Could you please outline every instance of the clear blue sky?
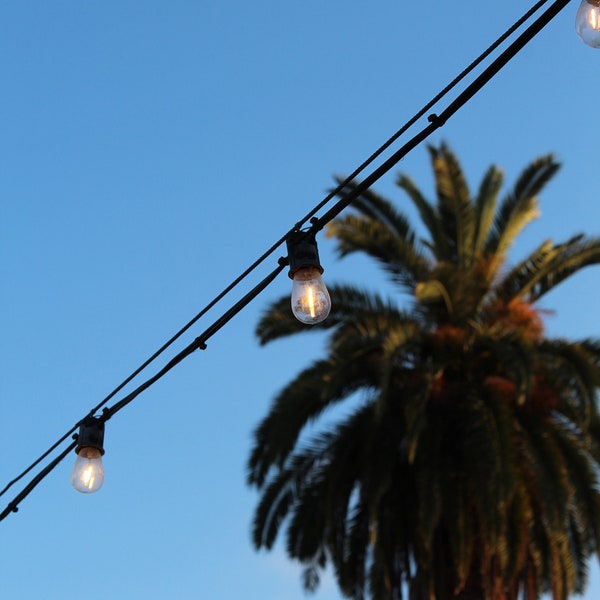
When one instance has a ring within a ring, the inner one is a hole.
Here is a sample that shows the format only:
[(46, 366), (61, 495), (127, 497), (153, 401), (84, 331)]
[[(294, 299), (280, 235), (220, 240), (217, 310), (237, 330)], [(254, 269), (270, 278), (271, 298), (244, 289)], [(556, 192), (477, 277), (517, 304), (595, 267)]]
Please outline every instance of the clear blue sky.
[[(385, 0), (374, 2), (246, 2), (30, 0), (0, 6), (0, 191), (1, 346), (0, 351), (0, 488), (73, 425), (324, 196), (335, 173), (348, 174), (530, 6), (530, 2), (409, 2)], [(68, 481), (74, 456), (57, 468), (0, 526), (0, 596), (14, 600), (121, 600), (194, 599), (301, 600), (299, 569), (287, 561), (281, 545), (270, 554), (253, 552), (249, 526), (258, 495), (245, 486), (245, 465), (252, 433), (279, 387), (320, 352), (322, 340), (312, 335), (260, 349), (252, 332), (265, 303), (291, 289), (284, 275), (212, 340), (107, 424), (104, 488), (89, 497), (73, 492)], [(474, 188), (490, 162), (504, 166), (509, 184), (533, 157), (554, 151), (565, 166), (542, 197), (542, 218), (528, 229), (515, 253), (526, 251), (549, 236), (558, 242), (577, 232), (599, 233), (598, 169), (600, 53), (584, 46), (574, 32), (575, 1), (431, 142), (448, 141), (460, 158)], [(586, 271), (545, 299), (543, 307), (557, 312), (546, 321), (550, 335), (598, 336), (598, 271)], [(334, 261), (330, 241), (319, 243), (327, 280), (378, 284), (380, 278), (368, 262)], [(418, 147), (375, 188), (404, 204), (392, 181), (399, 170), (407, 172), (429, 193), (433, 185), (425, 147)], [(156, 367), (189, 342), (240, 295), (236, 294), (200, 322)], [(326, 578), (315, 600), (339, 600), (333, 581)], [(595, 565), (586, 599), (600, 598), (600, 575)], [(256, 277), (275, 267), (280, 250)]]

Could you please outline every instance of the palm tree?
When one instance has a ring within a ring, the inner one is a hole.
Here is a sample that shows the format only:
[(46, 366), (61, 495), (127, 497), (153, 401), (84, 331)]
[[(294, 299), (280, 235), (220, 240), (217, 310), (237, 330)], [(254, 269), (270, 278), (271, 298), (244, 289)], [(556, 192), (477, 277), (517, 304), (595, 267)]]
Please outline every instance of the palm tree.
[[(404, 215), (373, 191), (364, 192), (352, 204), (354, 210), (331, 223), (328, 234), (335, 237), (341, 257), (359, 251), (374, 258), (400, 292), (412, 294), (412, 304), (405, 308), (377, 294), (346, 285), (330, 288), (333, 307), (328, 320), (315, 329), (329, 329), (327, 356), (313, 362), (280, 391), (255, 433), (247, 480), (262, 492), (252, 527), (255, 547), (271, 549), (281, 528), (286, 528), (287, 554), (304, 565), (304, 587), (315, 590), (323, 567), (332, 565), (341, 592), (349, 598), (432, 600), (532, 600), (547, 592), (559, 600), (584, 589), (590, 556), (600, 551), (600, 496), (597, 476), (600, 457), (600, 423), (596, 403), (600, 374), (600, 339), (571, 340), (546, 338), (537, 301), (578, 270), (600, 262), (600, 239), (579, 235), (559, 244), (547, 240), (516, 266), (507, 267), (507, 254), (517, 235), (539, 214), (537, 196), (560, 167), (551, 155), (536, 159), (523, 171), (512, 190), (498, 202), (504, 175), (495, 165), (489, 168), (473, 198), (458, 161), (447, 145), (429, 148), (435, 178), (437, 202), (429, 202), (405, 174), (397, 182), (417, 208), (428, 236), (420, 240)], [(308, 329), (292, 318), (287, 297), (272, 304), (260, 319), (257, 331), (261, 344)], [(344, 403), (351, 406), (333, 427), (306, 434), (327, 408)], [(345, 198), (356, 186), (348, 185), (340, 195)]]

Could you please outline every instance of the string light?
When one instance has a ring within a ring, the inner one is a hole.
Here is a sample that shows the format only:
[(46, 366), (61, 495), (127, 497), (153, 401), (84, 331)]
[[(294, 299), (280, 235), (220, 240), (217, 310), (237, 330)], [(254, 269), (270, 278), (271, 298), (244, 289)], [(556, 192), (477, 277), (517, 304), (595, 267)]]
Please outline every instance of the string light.
[(582, 0), (576, 15), (576, 19), (575, 24), (577, 33), (586, 45), (595, 48), (600, 48), (600, 0)]
[(331, 302), (329, 294), (321, 276), (324, 270), (320, 264), (315, 236), (315, 232), (307, 232), (295, 231), (288, 235), (286, 241), (289, 263), (289, 276), (293, 281), (291, 299), (292, 312), (299, 321), (311, 325), (319, 323), (326, 319), (331, 309)]
[[(382, 153), (496, 48), (549, 0), (541, 0), (533, 7), (432, 100), (424, 107), (347, 178), (342, 182), (289, 232), (276, 243), (183, 328), (96, 407), (79, 423), (80, 431), (77, 440), (38, 473), (0, 514), (0, 521), (13, 512), (17, 512), (19, 504), (74, 447), (78, 456), (72, 477), (73, 486), (79, 491), (86, 493), (97, 491), (103, 483), (104, 475), (101, 459), (103, 453), (104, 422), (129, 403), (195, 350), (206, 348), (206, 341), (265, 288), (281, 271), (287, 262), (290, 268), (289, 276), (296, 282), (296, 276), (304, 271), (304, 282), (298, 282), (301, 289), (312, 289), (311, 293), (297, 293), (298, 302), (294, 302), (294, 288), (292, 292), (292, 305), (300, 305), (299, 309), (292, 311), (304, 323), (318, 323), (328, 316), (331, 306), (329, 295), (321, 277), (323, 269), (319, 262), (315, 235), (330, 221), (411, 151), (440, 127), (463, 106), (564, 8), (571, 0), (557, 0), (456, 98), (439, 116), (434, 114), (429, 116), (430, 124), (412, 138), (349, 192), (343, 189), (367, 166)], [(278, 267), (157, 373), (109, 409), (105, 408), (102, 419), (91, 416), (97, 411), (212, 307), (278, 248), (284, 240), (288, 249), (288, 259), (280, 259)], [(58, 447), (76, 429), (77, 425), (0, 491), (0, 496)], [(343, 197), (319, 219), (313, 219), (310, 230), (302, 232), (299, 228), (338, 194)], [(582, 4), (590, 4), (598, 9), (600, 0), (584, 0)]]
[(90, 417), (81, 424), (77, 441), (77, 446), (75, 450), (77, 457), (71, 476), (71, 484), (76, 491), (83, 493), (94, 493), (102, 487), (104, 480), (104, 471), (102, 460), (104, 453), (103, 443), (105, 426), (101, 419)]

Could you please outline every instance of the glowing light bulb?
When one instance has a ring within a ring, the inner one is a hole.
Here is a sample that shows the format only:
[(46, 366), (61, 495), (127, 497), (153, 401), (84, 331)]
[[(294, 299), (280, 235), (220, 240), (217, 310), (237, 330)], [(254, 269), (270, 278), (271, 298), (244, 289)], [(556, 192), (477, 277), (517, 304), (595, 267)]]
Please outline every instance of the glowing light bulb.
[(577, 33), (586, 45), (595, 48), (600, 48), (600, 0), (582, 0), (581, 4), (577, 12), (575, 24)]
[(104, 433), (104, 422), (97, 418), (89, 416), (81, 423), (77, 439), (78, 443), (76, 448), (77, 458), (71, 476), (71, 483), (74, 489), (82, 493), (94, 493), (102, 487), (104, 480), (104, 470), (102, 462)]
[(300, 322), (307, 324), (316, 324), (324, 320), (329, 314), (331, 307), (331, 302), (329, 294), (321, 276), (323, 269), (320, 264), (314, 231), (303, 232), (299, 231), (294, 231), (287, 235), (286, 241), (290, 269), (288, 275), (293, 280), (291, 300), (292, 313)]
[(102, 455), (100, 450), (96, 448), (84, 447), (79, 450), (71, 476), (71, 482), (74, 489), (82, 493), (93, 493), (97, 491), (102, 487), (104, 480), (104, 471), (102, 461)]
[(308, 324), (316, 324), (327, 318), (331, 308), (331, 302), (329, 294), (321, 276), (321, 271), (317, 268), (313, 266), (299, 269), (294, 273), (293, 278), (291, 301), (292, 311), (296, 318), (302, 322)]

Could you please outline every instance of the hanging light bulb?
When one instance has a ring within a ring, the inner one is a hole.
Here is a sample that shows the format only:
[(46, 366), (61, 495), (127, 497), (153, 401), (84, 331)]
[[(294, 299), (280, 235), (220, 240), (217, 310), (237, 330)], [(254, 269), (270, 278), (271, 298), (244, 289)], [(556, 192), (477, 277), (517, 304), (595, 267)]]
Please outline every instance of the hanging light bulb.
[(581, 4), (576, 15), (576, 31), (585, 44), (594, 48), (600, 48), (600, 0), (582, 0)]
[(296, 231), (287, 236), (287, 246), (290, 270), (289, 277), (293, 280), (291, 300), (292, 312), (297, 319), (306, 324), (315, 324), (323, 321), (329, 314), (331, 307), (331, 302), (329, 294), (321, 276), (323, 269), (320, 265), (316, 241), (314, 233)]
[(78, 439), (78, 444), (76, 448), (77, 458), (71, 476), (71, 482), (74, 489), (82, 493), (93, 493), (97, 491), (102, 487), (104, 480), (104, 471), (102, 462), (104, 430), (104, 423), (95, 417), (90, 417), (81, 424)]

